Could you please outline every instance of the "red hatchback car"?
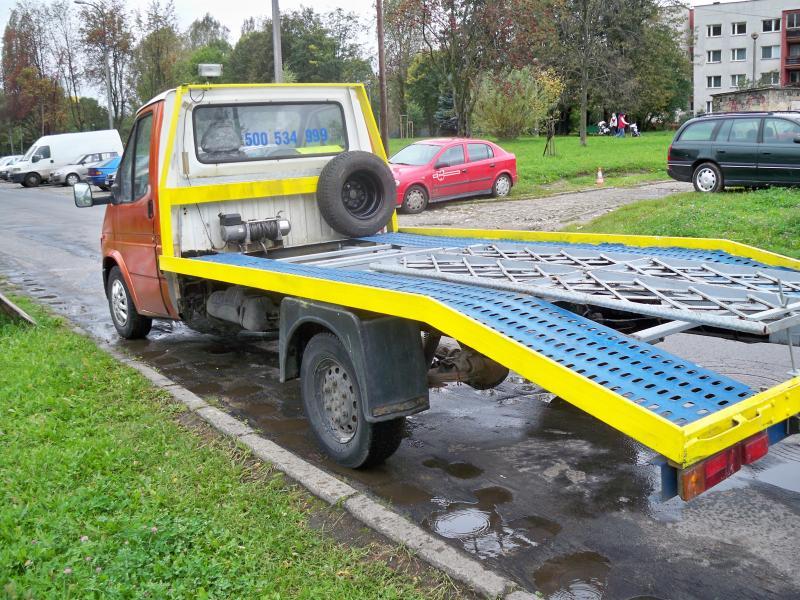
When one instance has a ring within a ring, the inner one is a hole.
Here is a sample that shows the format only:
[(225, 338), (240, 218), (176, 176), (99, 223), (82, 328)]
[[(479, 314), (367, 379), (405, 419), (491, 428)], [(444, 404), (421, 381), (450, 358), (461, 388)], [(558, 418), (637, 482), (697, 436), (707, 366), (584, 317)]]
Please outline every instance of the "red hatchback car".
[(517, 180), (516, 160), (515, 155), (507, 152), (495, 144), (484, 140), (457, 138), (444, 138), (420, 141), (405, 147), (389, 159), (390, 166), (394, 174), (397, 186), (397, 204), (404, 213), (420, 213), (432, 202), (482, 195), (501, 197), (508, 195)]

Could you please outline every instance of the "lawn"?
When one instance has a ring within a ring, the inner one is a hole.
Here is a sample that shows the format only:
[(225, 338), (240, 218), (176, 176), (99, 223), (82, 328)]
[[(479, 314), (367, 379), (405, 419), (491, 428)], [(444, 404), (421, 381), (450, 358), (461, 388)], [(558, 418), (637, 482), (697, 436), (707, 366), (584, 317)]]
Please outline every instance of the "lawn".
[(5, 598), (355, 598), (416, 598), (443, 595), (443, 587), (425, 589), (417, 580), (392, 570), (381, 560), (369, 560), (371, 550), (338, 544), (306, 524), (311, 510), (327, 510), (229, 442), (212, 435), (201, 436), (184, 424), (189, 415), (135, 372), (117, 362), (30, 303), (21, 302), (42, 324), (29, 329), (0, 317), (0, 581)]
[[(578, 135), (555, 137), (556, 156), (543, 156), (545, 137), (525, 137), (509, 141), (496, 141), (505, 149), (516, 154), (520, 179), (512, 195), (516, 197), (540, 196), (548, 193), (571, 190), (593, 184), (598, 167), (602, 167), (604, 174), (611, 177), (607, 185), (629, 184), (668, 178), (666, 174), (666, 155), (674, 132), (647, 132), (638, 138), (627, 137), (623, 139), (608, 137), (590, 136), (587, 147), (580, 147)], [(414, 140), (390, 139), (390, 153), (393, 154)]]
[(674, 236), (723, 238), (745, 243), (800, 259), (800, 190), (772, 188), (758, 191), (729, 191), (717, 194), (683, 193), (658, 200), (644, 201), (628, 205), (602, 216), (583, 226), (569, 226), (573, 231)]

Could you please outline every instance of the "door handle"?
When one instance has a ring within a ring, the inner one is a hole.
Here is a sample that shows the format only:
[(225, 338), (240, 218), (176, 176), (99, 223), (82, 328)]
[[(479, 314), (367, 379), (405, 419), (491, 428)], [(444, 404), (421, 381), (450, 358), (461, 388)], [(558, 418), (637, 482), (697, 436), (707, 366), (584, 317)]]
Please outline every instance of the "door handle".
[(724, 150), (718, 150), (718, 154), (724, 154), (727, 152)]
[(154, 200), (150, 199), (147, 204), (147, 209), (148, 219), (152, 219), (154, 215), (154, 208), (153, 201)]
[(461, 170), (461, 173), (467, 173), (468, 171), (469, 170), (465, 168)]
[(764, 155), (771, 155), (771, 152), (763, 152), (762, 150), (761, 154)]
[(497, 166), (495, 165), (497, 164), (493, 163), (489, 165), (490, 168), (494, 168)]

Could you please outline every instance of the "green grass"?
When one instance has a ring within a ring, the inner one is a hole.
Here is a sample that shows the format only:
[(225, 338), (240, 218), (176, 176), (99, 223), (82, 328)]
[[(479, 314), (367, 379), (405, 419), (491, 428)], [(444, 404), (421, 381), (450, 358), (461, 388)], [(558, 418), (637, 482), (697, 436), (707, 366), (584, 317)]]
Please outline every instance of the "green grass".
[[(570, 191), (593, 184), (598, 166), (602, 168), (608, 179), (606, 185), (628, 185), (666, 178), (666, 155), (674, 132), (648, 132), (637, 138), (627, 137), (623, 139), (593, 136), (589, 138), (587, 147), (580, 147), (578, 135), (556, 137), (556, 156), (543, 156), (545, 137), (525, 137), (510, 141), (495, 140), (506, 150), (516, 154), (519, 180), (512, 197), (540, 196), (555, 192)], [(393, 154), (414, 140), (391, 139), (389, 153)]]
[(391, 569), (381, 560), (369, 560), (368, 551), (335, 543), (307, 525), (311, 499), (229, 442), (213, 436), (202, 436), (176, 422), (188, 415), (136, 373), (118, 363), (36, 307), (22, 303), (42, 323), (38, 328), (27, 328), (0, 317), (0, 581), (5, 598), (343, 598), (419, 598), (434, 593)]
[(622, 207), (598, 218), (583, 226), (570, 225), (569, 230), (589, 232), (723, 238), (752, 245), (800, 259), (800, 190), (772, 188), (758, 191), (732, 191), (716, 194), (682, 193), (658, 200), (644, 201)]

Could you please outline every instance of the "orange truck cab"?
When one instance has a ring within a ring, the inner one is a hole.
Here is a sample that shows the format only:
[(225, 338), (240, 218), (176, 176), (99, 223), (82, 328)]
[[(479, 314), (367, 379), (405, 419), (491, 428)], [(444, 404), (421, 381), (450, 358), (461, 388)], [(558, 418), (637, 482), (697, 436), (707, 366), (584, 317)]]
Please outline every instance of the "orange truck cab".
[(123, 338), (146, 337), (154, 318), (179, 320), (204, 333), (250, 331), (278, 333), (281, 380), (300, 378), (304, 410), (322, 449), (343, 465), (359, 469), (390, 458), (401, 442), (405, 417), (429, 408), (429, 387), (456, 381), (484, 390), (500, 384), (512, 369), (659, 453), (666, 496), (679, 494), (687, 501), (765, 454), (771, 445), (796, 432), (800, 410), (800, 378), (796, 372), (771, 390), (759, 391), (650, 345), (672, 333), (688, 330), (703, 335), (797, 344), (800, 325), (800, 261), (724, 240), (511, 231), (398, 229), (395, 213), (397, 182), (389, 168), (364, 87), (352, 84), (299, 84), (291, 85), (188, 85), (166, 92), (139, 109), (109, 197), (94, 197), (87, 183), (73, 187), (77, 207), (107, 204), (102, 234), (103, 277), (113, 323)]

